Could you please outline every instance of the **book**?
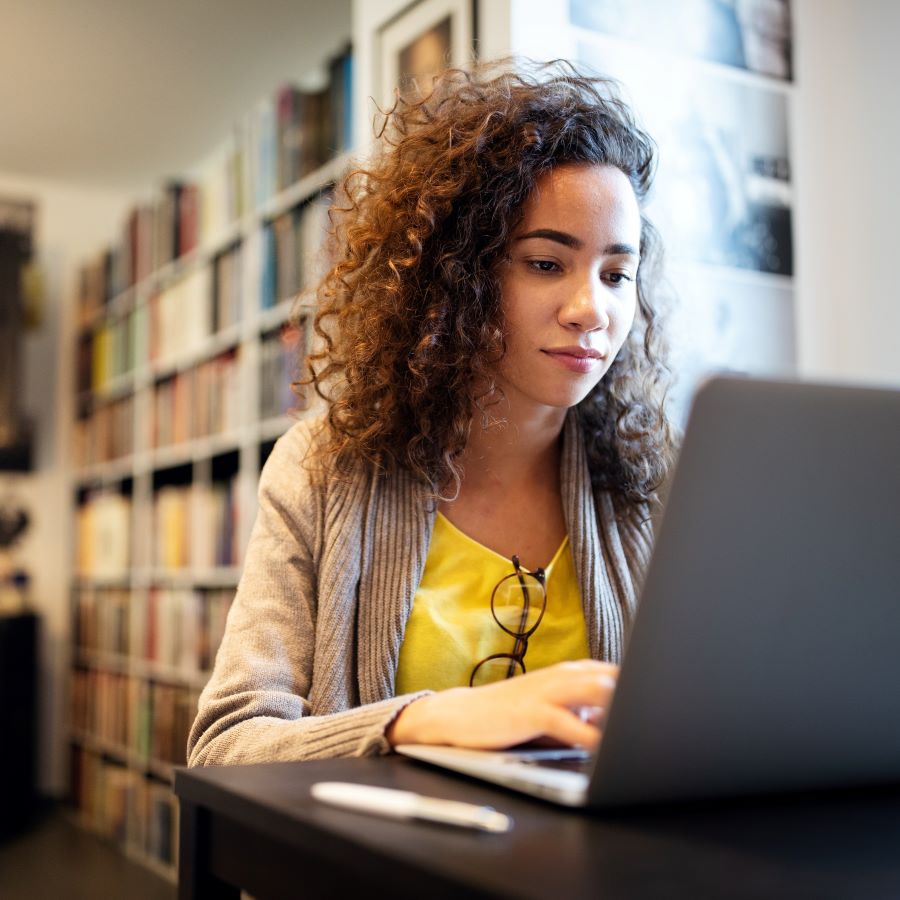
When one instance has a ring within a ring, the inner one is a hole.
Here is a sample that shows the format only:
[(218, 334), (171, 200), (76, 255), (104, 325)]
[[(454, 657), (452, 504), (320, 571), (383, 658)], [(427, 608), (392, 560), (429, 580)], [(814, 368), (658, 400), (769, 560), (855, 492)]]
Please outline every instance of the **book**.
[(295, 393), (293, 385), (302, 372), (302, 359), (308, 347), (310, 324), (309, 317), (302, 317), (298, 322), (286, 324), (281, 328), (262, 337), (260, 352), (260, 391), (259, 406), (261, 418), (270, 418), (305, 409), (307, 405), (307, 399), (304, 394)]
[(329, 134), (330, 140), (328, 148), (331, 155), (347, 152), (353, 147), (352, 108), (353, 57), (351, 47), (348, 43), (345, 49), (333, 57), (329, 65)]
[(85, 577), (120, 577), (128, 572), (130, 561), (130, 539), (131, 499), (110, 488), (88, 492), (76, 511), (76, 570), (78, 575)]
[(242, 262), (241, 245), (236, 245), (216, 255), (213, 264), (213, 310), (212, 333), (218, 333), (241, 322), (242, 294)]

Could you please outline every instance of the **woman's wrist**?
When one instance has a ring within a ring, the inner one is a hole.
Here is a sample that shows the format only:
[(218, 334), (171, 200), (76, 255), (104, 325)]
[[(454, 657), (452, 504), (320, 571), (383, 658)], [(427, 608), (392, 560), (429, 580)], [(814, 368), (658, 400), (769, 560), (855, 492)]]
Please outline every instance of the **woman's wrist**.
[(446, 722), (440, 711), (446, 696), (467, 689), (463, 688), (453, 688), (417, 698), (402, 709), (386, 729), (385, 736), (390, 745), (420, 743), (437, 744), (446, 743)]

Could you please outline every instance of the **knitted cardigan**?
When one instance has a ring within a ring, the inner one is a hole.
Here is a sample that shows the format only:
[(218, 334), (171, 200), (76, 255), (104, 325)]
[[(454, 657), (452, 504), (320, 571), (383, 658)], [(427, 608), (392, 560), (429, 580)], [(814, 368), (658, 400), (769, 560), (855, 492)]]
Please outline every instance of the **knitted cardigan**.
[[(188, 739), (188, 759), (191, 766), (370, 755), (390, 751), (384, 732), (401, 709), (422, 694), (394, 695), (394, 680), (405, 627), (424, 567), (436, 512), (427, 490), (408, 473), (380, 474), (361, 468), (348, 478), (328, 478), (305, 460), (322, 436), (321, 419), (299, 421), (278, 441), (264, 467), (259, 484), (259, 508), (241, 578), (212, 675), (199, 700), (199, 711)], [(651, 527), (645, 507), (616, 512), (609, 494), (592, 492), (581, 430), (573, 411), (564, 428), (561, 473), (563, 510), (580, 588), (592, 658), (617, 662), (622, 655), (624, 634), (635, 610), (637, 588), (650, 555)]]

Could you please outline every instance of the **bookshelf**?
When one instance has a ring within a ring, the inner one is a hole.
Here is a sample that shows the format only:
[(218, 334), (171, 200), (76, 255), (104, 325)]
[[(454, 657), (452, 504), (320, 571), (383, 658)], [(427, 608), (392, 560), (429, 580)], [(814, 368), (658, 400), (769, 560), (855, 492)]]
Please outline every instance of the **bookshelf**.
[(170, 880), (175, 880), (178, 821), (171, 785), (175, 765), (184, 765), (187, 734), (221, 639), (255, 513), (257, 476), (276, 439), (300, 416), (310, 413), (307, 402), (290, 391), (297, 358), (311, 338), (311, 290), (320, 274), (331, 187), (349, 163), (351, 56), (349, 49), (331, 61), (329, 88), (312, 94), (287, 85), (252, 112), (194, 181), (167, 183), (153, 200), (138, 202), (128, 216), (119, 243), (82, 267), (78, 300), (72, 500), (75, 523), (69, 729), (72, 803), (77, 821), (116, 843), (126, 854)]

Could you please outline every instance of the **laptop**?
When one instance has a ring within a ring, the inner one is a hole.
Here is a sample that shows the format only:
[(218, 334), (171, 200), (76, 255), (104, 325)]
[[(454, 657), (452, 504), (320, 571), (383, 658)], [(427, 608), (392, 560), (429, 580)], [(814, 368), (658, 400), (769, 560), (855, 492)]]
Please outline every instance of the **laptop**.
[(610, 807), (718, 797), (900, 782), (900, 390), (718, 377), (707, 381), (696, 394), (599, 750), (592, 758), (578, 760), (579, 751), (481, 751), (419, 745), (397, 746), (399, 753), (570, 806)]

